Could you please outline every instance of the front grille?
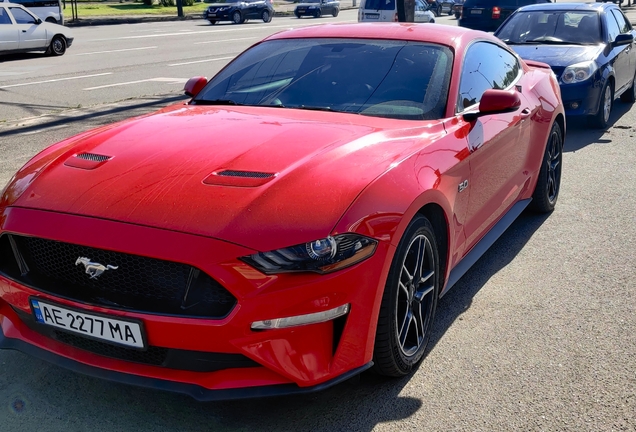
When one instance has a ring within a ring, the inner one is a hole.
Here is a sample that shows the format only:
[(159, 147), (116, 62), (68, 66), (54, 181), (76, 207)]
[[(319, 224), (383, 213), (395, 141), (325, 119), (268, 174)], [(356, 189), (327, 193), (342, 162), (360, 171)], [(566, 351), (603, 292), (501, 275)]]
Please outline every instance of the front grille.
[(117, 346), (61, 331), (54, 331), (53, 338), (61, 342), (83, 350), (107, 357), (133, 362), (157, 366), (163, 365), (166, 360), (168, 349), (157, 347), (150, 347), (145, 351)]
[[(8, 234), (0, 237), (0, 271), (9, 277), (39, 290), (73, 300), (104, 307), (150, 313), (211, 318), (223, 318), (230, 312), (236, 303), (236, 299), (223, 287), (205, 273), (189, 265), (38, 238), (11, 235), (14, 245), (12, 249)], [(96, 270), (94, 264), (101, 264), (101, 268)], [(21, 256), (23, 265), (17, 263)]]

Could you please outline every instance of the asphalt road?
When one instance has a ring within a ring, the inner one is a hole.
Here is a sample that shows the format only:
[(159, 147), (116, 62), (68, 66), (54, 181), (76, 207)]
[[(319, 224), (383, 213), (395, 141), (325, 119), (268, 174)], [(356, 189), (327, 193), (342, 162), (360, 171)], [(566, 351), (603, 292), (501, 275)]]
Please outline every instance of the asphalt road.
[[(346, 383), (322, 393), (300, 397), (202, 404), (182, 396), (124, 386), (75, 374), (16, 352), (0, 351), (0, 431), (136, 431), (351, 431), (458, 430), (475, 431), (536, 430), (601, 431), (636, 430), (636, 295), (632, 286), (636, 276), (636, 191), (631, 187), (636, 177), (635, 129), (636, 109), (617, 101), (611, 127), (606, 133), (569, 124), (565, 147), (562, 189), (556, 211), (549, 216), (523, 215), (439, 303), (437, 319), (427, 358), (409, 378), (388, 381), (365, 373), (358, 384)], [(155, 107), (180, 100), (177, 84), (156, 81), (112, 87), (92, 93), (84, 88), (135, 80), (122, 71), (135, 71), (137, 66), (125, 66), (120, 56), (99, 56), (99, 60), (77, 60), (46, 66), (53, 59), (25, 58), (1, 64), (1, 85), (32, 79), (35, 67), (49, 78), (113, 71), (112, 75), (64, 81), (64, 88), (43, 84), (36, 91), (26, 87), (7, 89), (27, 97), (48, 97), (45, 89), (67, 95), (68, 103), (47, 101), (28, 115), (73, 106), (103, 103), (89, 109), (64, 110), (61, 114), (0, 124), (0, 186), (29, 157), (48, 144), (91, 127), (149, 111)], [(136, 52), (133, 60), (147, 64), (138, 73), (140, 77), (186, 77), (204, 73), (210, 76), (221, 63), (209, 62), (184, 66), (183, 75), (170, 74), (170, 62), (203, 60), (223, 53), (197, 54), (198, 47), (189, 53), (156, 49), (157, 59)], [(131, 25), (86, 29), (88, 35), (151, 35), (157, 30), (164, 35), (151, 44), (174, 40), (174, 51), (185, 39), (180, 30), (192, 31), (200, 22)], [(84, 47), (78, 40), (77, 53), (112, 49), (112, 43)], [(253, 36), (252, 32), (228, 26), (236, 38)], [(6, 70), (29, 70), (23, 78), (6, 76)], [(129, 48), (142, 46), (149, 41), (133, 39)], [(196, 35), (196, 41), (212, 40), (209, 33)], [(107, 105), (103, 102), (123, 99), (122, 94), (134, 99)], [(26, 117), (18, 105), (11, 118)], [(236, 51), (252, 42), (237, 41)], [(266, 26), (259, 23), (249, 26), (258, 31)], [(344, 12), (337, 18), (348, 19)]]

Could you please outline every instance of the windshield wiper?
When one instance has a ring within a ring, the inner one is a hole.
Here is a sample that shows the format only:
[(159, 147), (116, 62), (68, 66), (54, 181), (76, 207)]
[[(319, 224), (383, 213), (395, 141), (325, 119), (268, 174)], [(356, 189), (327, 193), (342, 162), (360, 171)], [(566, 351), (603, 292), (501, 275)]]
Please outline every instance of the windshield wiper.
[(556, 45), (584, 45), (583, 43), (577, 42), (558, 40), (559, 41), (555, 40), (539, 38), (535, 39), (525, 42), (528, 43), (551, 44)]
[(232, 100), (220, 99), (216, 99), (214, 100), (195, 100), (197, 106), (198, 105), (234, 105), (241, 106), (246, 104), (239, 103)]
[(288, 108), (307, 110), (321, 111), (334, 112), (341, 112), (328, 107), (308, 106), (302, 105), (290, 107)]

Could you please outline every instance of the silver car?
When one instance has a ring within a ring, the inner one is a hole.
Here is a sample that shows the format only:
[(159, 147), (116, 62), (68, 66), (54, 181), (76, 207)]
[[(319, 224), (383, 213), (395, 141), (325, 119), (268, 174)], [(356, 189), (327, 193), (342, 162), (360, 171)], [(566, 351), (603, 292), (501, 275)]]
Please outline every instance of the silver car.
[(44, 51), (48, 54), (59, 56), (64, 54), (73, 41), (72, 32), (66, 27), (48, 22), (44, 22), (27, 9), (18, 4), (1, 2), (0, 7), (0, 55), (20, 52), (39, 51)]

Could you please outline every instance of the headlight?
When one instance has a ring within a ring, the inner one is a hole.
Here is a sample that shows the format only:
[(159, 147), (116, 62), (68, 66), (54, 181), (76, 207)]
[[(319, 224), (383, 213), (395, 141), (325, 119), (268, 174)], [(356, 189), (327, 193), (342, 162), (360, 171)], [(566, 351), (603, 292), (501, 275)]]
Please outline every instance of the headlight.
[(229, 9), (229, 7), (222, 7), (217, 10), (219, 11), (225, 11)]
[(565, 84), (576, 83), (584, 81), (591, 77), (597, 70), (598, 66), (595, 61), (586, 61), (569, 66), (565, 69), (561, 77), (562, 82)]
[(371, 256), (375, 251), (377, 244), (376, 240), (356, 234), (348, 233), (325, 238), (310, 242), (272, 251), (268, 252), (262, 252), (239, 258), (243, 261), (266, 274), (272, 274), (290, 272), (306, 272), (329, 273), (351, 266)]

